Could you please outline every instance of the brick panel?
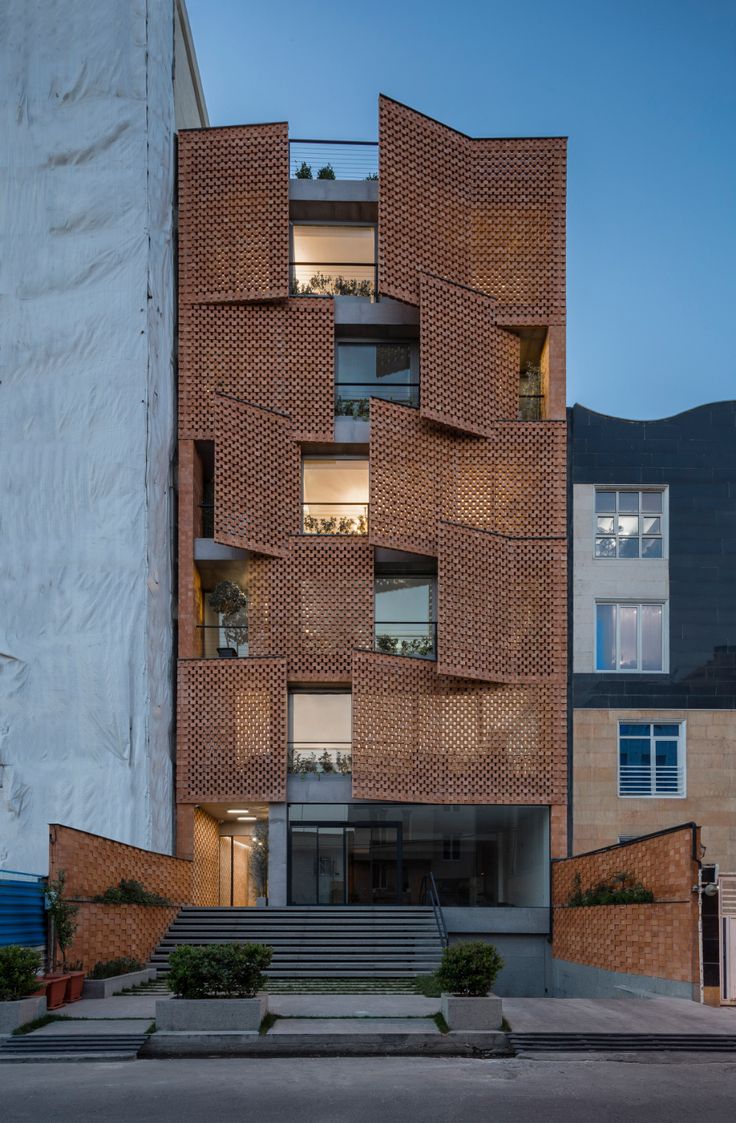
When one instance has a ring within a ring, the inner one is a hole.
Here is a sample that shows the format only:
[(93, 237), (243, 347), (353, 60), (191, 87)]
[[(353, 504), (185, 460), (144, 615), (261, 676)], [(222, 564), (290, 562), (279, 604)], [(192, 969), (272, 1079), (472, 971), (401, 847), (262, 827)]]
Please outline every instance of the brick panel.
[(56, 877), (61, 869), (65, 871), (67, 892), (70, 896), (85, 899), (101, 894), (108, 888), (117, 885), (121, 879), (133, 879), (142, 883), (146, 889), (169, 899), (175, 904), (189, 903), (191, 899), (192, 863), (186, 860), (124, 844), (112, 839), (56, 824), (50, 824), (50, 878)]
[(181, 304), (235, 300), (241, 301), (286, 298), (289, 288), (289, 155), (287, 123), (182, 131), (178, 137), (179, 227), (179, 298)]
[(215, 458), (215, 515), (214, 538), (218, 542), (270, 555), (283, 556), (287, 553), (289, 536), (297, 532), (299, 523), (300, 471), (299, 447), (292, 438), (290, 418), (217, 394)]
[(193, 880), (192, 903), (199, 906), (219, 906), (219, 840), (220, 828), (218, 820), (200, 808), (195, 808), (193, 828)]
[(371, 403), (370, 479), (370, 539), (372, 544), (436, 556), (438, 520), (443, 520), (511, 536), (555, 537), (566, 534), (566, 431), (565, 422), (498, 422), (487, 439), (455, 433), (422, 419), (414, 409), (374, 399)]
[[(146, 965), (178, 912), (178, 907), (153, 907), (137, 905), (111, 905), (86, 903), (79, 904), (75, 919), (77, 930), (67, 956), (67, 962), (81, 961), (83, 970), (90, 972), (96, 963), (124, 956), (134, 958)], [(73, 1014), (73, 1006), (68, 1013)]]
[(238, 660), (202, 660), (180, 661), (178, 671), (177, 755), (177, 799), (189, 803), (237, 799), (283, 801), (286, 795), (287, 723), (286, 661), (282, 659), (242, 659)]
[(418, 305), (421, 271), (440, 275), (494, 296), (499, 302), (499, 324), (563, 324), (565, 313), (565, 194), (566, 142), (564, 138), (472, 139), (383, 96), (379, 100), (380, 191), (379, 196), (379, 291), (384, 295)]
[(331, 442), (334, 438), (334, 301), (296, 298), (279, 303), (241, 304), (199, 304), (187, 309), (181, 323), (179, 357), (179, 416), (180, 438), (213, 439), (215, 431), (215, 393), (221, 392), (263, 408), (287, 414), (291, 417), (295, 439)]
[(283, 559), (254, 558), (249, 567), (249, 651), (252, 656), (286, 656), (289, 681), (350, 682), (352, 648), (372, 648), (373, 562), (372, 549), (365, 538), (316, 536), (304, 536), (292, 539), (287, 557)]
[(438, 672), (504, 683), (554, 682), (565, 693), (567, 612), (566, 599), (566, 539), (510, 539), (455, 524), (439, 523), (438, 585), (440, 591), (438, 621)]
[(353, 660), (353, 794), (355, 798), (432, 803), (559, 803), (565, 800), (566, 734), (564, 694), (546, 685), (492, 686), (437, 674), (431, 663), (385, 655), (356, 653)]
[(483, 436), (495, 436), (494, 421), (517, 419), (519, 410), (520, 341), (518, 337), (496, 326), (497, 300), (484, 294), (422, 273), (420, 285), (420, 318), (421, 416), (463, 431)]

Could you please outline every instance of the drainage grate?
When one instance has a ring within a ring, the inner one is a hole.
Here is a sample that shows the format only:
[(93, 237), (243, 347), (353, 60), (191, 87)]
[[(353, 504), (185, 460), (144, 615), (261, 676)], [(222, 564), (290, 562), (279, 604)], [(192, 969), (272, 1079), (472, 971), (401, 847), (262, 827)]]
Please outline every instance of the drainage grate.
[(732, 1052), (736, 1051), (736, 1035), (699, 1034), (573, 1033), (512, 1033), (507, 1036), (514, 1052)]

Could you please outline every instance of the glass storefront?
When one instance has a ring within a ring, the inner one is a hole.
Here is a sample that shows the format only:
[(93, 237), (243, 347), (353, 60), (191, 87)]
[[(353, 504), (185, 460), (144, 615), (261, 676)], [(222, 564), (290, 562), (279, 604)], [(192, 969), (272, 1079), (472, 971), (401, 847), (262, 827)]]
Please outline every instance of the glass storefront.
[(548, 808), (527, 806), (455, 806), (376, 804), (292, 804), (289, 808), (289, 880), (291, 904), (422, 904), (428, 875), (434, 874), (442, 906), (513, 906), (542, 907), (548, 905)]

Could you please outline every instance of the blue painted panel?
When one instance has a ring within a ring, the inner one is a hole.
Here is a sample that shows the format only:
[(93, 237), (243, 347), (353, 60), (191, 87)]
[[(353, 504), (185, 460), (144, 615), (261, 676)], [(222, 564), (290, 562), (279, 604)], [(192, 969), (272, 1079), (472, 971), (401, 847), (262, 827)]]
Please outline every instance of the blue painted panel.
[(22, 880), (18, 878), (3, 876), (0, 879), (0, 946), (15, 944), (30, 946), (40, 946), (46, 944), (46, 917), (44, 891), (44, 883), (39, 879), (27, 876)]

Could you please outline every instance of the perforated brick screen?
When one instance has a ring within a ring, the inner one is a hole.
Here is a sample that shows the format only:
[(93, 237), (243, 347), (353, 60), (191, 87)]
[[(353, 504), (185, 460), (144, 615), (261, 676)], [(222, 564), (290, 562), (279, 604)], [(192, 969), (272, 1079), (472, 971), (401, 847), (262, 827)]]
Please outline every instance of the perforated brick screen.
[(365, 538), (316, 537), (292, 538), (288, 555), (282, 559), (253, 559), (249, 568), (249, 650), (252, 655), (285, 655), (288, 661), (289, 681), (350, 682), (352, 648), (372, 646), (373, 574), (372, 550)]
[(562, 803), (565, 798), (566, 734), (564, 694), (547, 685), (492, 686), (437, 674), (432, 665), (389, 655), (355, 653), (353, 661), (353, 794), (356, 798), (397, 800), (434, 803)]
[(266, 554), (280, 556), (287, 553), (289, 536), (297, 532), (299, 527), (300, 463), (299, 447), (292, 438), (290, 418), (217, 394), (216, 399), (215, 487), (215, 517), (214, 536), (216, 541)]
[(213, 439), (215, 423), (214, 395), (217, 390), (261, 407), (290, 415), (296, 439), (331, 442), (334, 438), (334, 302), (330, 299), (293, 298), (281, 303), (239, 304), (197, 304), (188, 309), (181, 322), (179, 360), (179, 414), (180, 438)]
[(371, 403), (370, 480), (370, 537), (373, 544), (430, 555), (437, 555), (437, 527), (439, 519), (513, 536), (556, 536), (565, 534), (565, 475), (566, 433), (565, 422), (498, 422), (488, 439), (458, 434), (422, 419), (415, 410), (375, 399)]
[(494, 435), (494, 422), (500, 419), (515, 420), (519, 410), (520, 341), (518, 337), (496, 326), (497, 302), (490, 296), (422, 273), (420, 286), (421, 416), (470, 433), (488, 436)]
[(510, 539), (455, 524), (439, 523), (439, 581), (438, 672), (505, 683), (554, 682), (564, 692), (566, 668), (566, 539)]
[(496, 297), (499, 303), (499, 324), (555, 324), (565, 322), (565, 197), (566, 142), (564, 138), (472, 139), (383, 96), (379, 100), (379, 289), (382, 294), (418, 305), (420, 271), (438, 274)]
[(178, 754), (177, 795), (180, 802), (217, 801), (235, 799), (282, 801), (286, 795), (287, 710), (286, 661), (279, 659), (233, 660), (180, 660), (178, 669), (177, 742)]
[(179, 303), (286, 298), (289, 288), (289, 152), (287, 123), (182, 131), (178, 136), (179, 222)]

